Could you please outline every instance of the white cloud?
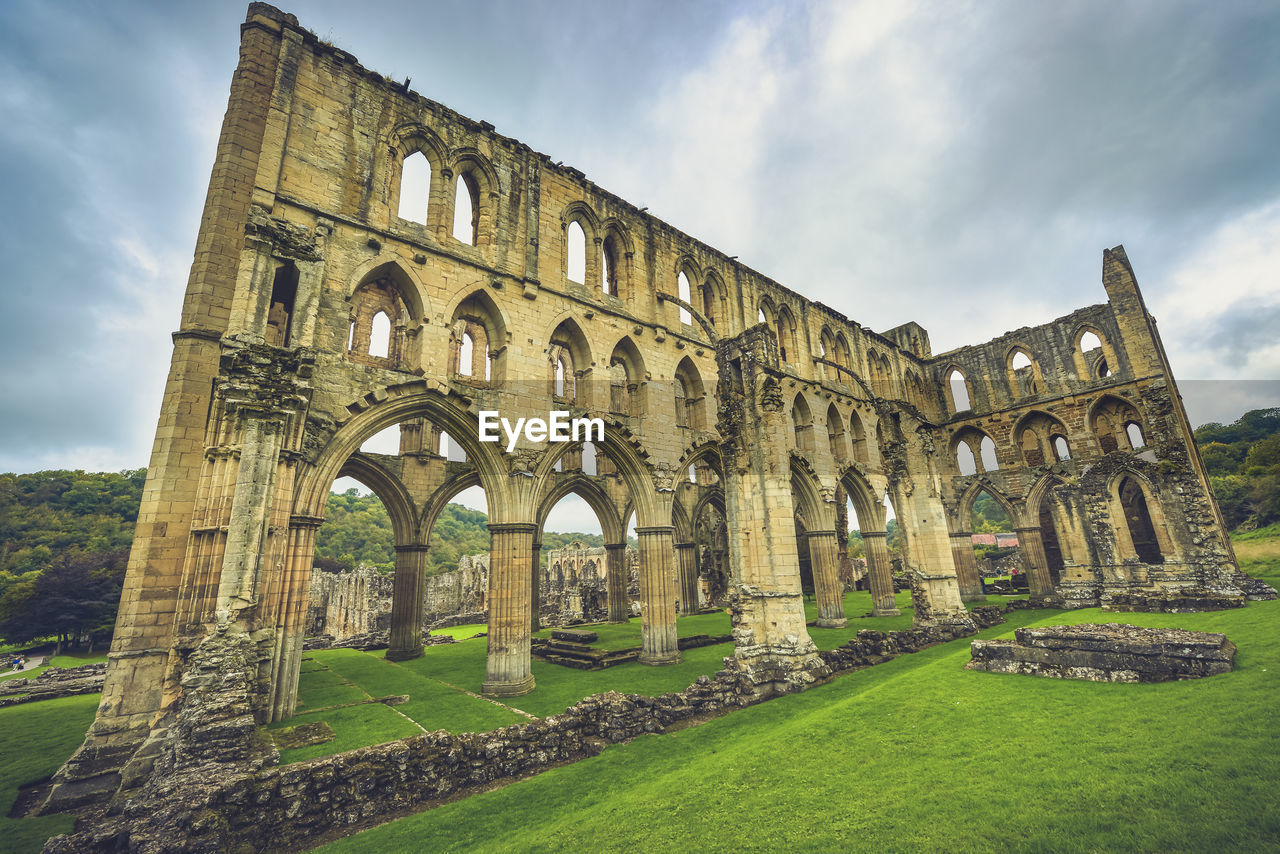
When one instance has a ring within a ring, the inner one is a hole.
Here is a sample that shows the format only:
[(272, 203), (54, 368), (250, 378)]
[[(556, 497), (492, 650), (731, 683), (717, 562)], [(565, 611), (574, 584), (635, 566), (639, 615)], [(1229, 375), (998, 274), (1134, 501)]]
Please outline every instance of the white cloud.
[(1196, 378), (1280, 379), (1280, 330), (1272, 323), (1280, 313), (1280, 201), (1275, 201), (1226, 221), (1189, 252), (1169, 274), (1170, 288), (1161, 295), (1162, 336), (1176, 345), (1177, 357), (1172, 359), (1178, 374)]

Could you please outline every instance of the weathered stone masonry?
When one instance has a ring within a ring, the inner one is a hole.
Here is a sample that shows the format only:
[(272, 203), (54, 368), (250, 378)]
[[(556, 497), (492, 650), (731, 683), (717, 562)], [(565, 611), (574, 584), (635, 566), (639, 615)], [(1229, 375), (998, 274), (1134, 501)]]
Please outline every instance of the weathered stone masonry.
[[(379, 494), (394, 523), (396, 554), (388, 658), (421, 655), (426, 558), (436, 517), (457, 491), (480, 484), (488, 497), (491, 541), (486, 692), (499, 697), (533, 689), (529, 655), (543, 522), (561, 496), (577, 493), (599, 514), (606, 541), (609, 619), (627, 619), (622, 553), (628, 519), (636, 522), (644, 663), (678, 661), (677, 612), (696, 610), (700, 571), (734, 616), (735, 670), (760, 695), (805, 688), (831, 671), (808, 637), (800, 593), (806, 571), (819, 597), (823, 625), (841, 625), (839, 543), (830, 543), (848, 497), (858, 512), (876, 613), (894, 612), (882, 496), (893, 499), (917, 598), (917, 620), (964, 627), (964, 599), (979, 595), (968, 530), (968, 508), (980, 488), (993, 492), (1017, 522), (1037, 601), (1084, 606), (1122, 593), (1193, 586), (1223, 595), (1269, 595), (1239, 575), (1157, 333), (1122, 248), (1103, 253), (1107, 302), (985, 344), (933, 356), (926, 331), (913, 322), (878, 334), (728, 258), (523, 145), (367, 69), (275, 8), (250, 5), (174, 347), (98, 716), (82, 747), (57, 775), (49, 809), (100, 799), (139, 788), (191, 728), (190, 660), (222, 657), (240, 667), (243, 711), (258, 723), (290, 717), (295, 705), (317, 526), (333, 479), (353, 475)], [(520, 443), (513, 454), (476, 440), (478, 410), (520, 417), (561, 409), (605, 419), (604, 440), (576, 445)], [(424, 159), (431, 175), (427, 204), (400, 216), (401, 173)], [(400, 425), (399, 455), (360, 454), (362, 442), (388, 426)], [(989, 460), (973, 475), (960, 475), (960, 445)], [(568, 236), (583, 231), (586, 258), (571, 272)], [(948, 378), (958, 369), (971, 402), (958, 408)], [(1100, 353), (1079, 347), (1085, 331), (1098, 335)], [(444, 432), (466, 455), (440, 455)], [(458, 200), (473, 213), (453, 229)]]

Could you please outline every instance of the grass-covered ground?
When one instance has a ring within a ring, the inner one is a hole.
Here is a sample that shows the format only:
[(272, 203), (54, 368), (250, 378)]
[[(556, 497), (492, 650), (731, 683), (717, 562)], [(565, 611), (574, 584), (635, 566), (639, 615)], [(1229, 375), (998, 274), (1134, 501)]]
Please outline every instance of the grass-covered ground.
[(70, 815), (60, 815), (23, 819), (12, 819), (8, 817), (21, 785), (50, 777), (81, 743), (92, 721), (101, 695), (90, 694), (0, 709), (0, 852), (38, 852), (50, 836), (69, 831), (74, 823)]
[[(1161, 851), (1280, 850), (1280, 742), (1275, 738), (1280, 684), (1280, 601), (1232, 611), (1192, 615), (1103, 614), (1098, 611), (1021, 610), (981, 636), (1000, 638), (1020, 625), (1105, 621), (1223, 631), (1240, 647), (1235, 673), (1200, 681), (1157, 685), (1104, 685), (966, 672), (967, 639), (845, 676), (812, 691), (742, 710), (697, 727), (610, 748), (601, 756), (359, 834), (325, 850), (357, 851), (886, 850)], [(323, 719), (338, 735), (331, 743), (282, 752), (282, 761), (292, 762), (420, 733), (423, 729), (484, 730), (560, 711), (583, 696), (609, 689), (649, 694), (682, 689), (701, 674), (717, 671), (730, 645), (685, 651), (682, 664), (657, 668), (629, 664), (593, 673), (533, 662), (537, 690), (501, 705), (477, 697), (484, 675), (485, 639), (430, 647), (422, 658), (396, 664), (375, 653), (341, 650), (309, 652), (301, 680), (299, 714), (287, 726)], [(0, 709), (0, 815), (6, 815), (19, 785), (46, 777), (78, 746), (95, 710), (97, 694)], [(1235, 547), (1245, 569), (1280, 586), (1280, 526), (1238, 537)], [(0, 820), (0, 851), (38, 851), (46, 837), (70, 828), (69, 817)], [(818, 646), (833, 649), (862, 628), (901, 629), (911, 625), (908, 595), (900, 593), (901, 618), (854, 619), (847, 630), (811, 630)], [(727, 616), (713, 613), (679, 620), (680, 635), (728, 633)], [(599, 627), (601, 642), (615, 648), (639, 644), (640, 623)], [(871, 609), (868, 593), (848, 594), (845, 612), (855, 618)], [(360, 701), (403, 693), (410, 701), (394, 707)], [(446, 630), (469, 639), (482, 625)]]
[[(1113, 685), (967, 672), (968, 640), (960, 640), (837, 679), (823, 687), (732, 713), (697, 727), (609, 748), (600, 756), (358, 834), (321, 849), (327, 852), (433, 851), (895, 851), (1280, 851), (1280, 740), (1276, 739), (1280, 676), (1280, 601), (1237, 610), (1194, 615), (1104, 614), (1098, 610), (1014, 612), (1007, 623), (981, 633), (983, 637), (1009, 636), (1020, 625), (1114, 621), (1224, 632), (1239, 646), (1235, 672), (1203, 680), (1152, 685)], [(1266, 556), (1243, 558), (1248, 568), (1280, 585), (1280, 539)]]

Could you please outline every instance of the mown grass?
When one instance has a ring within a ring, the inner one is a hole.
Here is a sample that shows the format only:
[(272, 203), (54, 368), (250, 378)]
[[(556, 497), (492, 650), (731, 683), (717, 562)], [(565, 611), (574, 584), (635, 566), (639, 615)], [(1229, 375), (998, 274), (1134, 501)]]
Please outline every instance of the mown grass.
[(95, 714), (100, 695), (92, 694), (52, 700), (0, 709), (0, 850), (8, 852), (38, 852), (48, 837), (71, 830), (74, 821), (71, 815), (56, 815), (25, 819), (8, 818), (20, 786), (51, 776), (80, 744)]
[[(1280, 603), (1269, 601), (1238, 610), (1195, 615), (1123, 614), (1125, 623), (1223, 631), (1239, 646), (1236, 672), (1208, 679), (1155, 685), (1112, 685), (964, 671), (969, 645), (965, 639), (845, 676), (814, 690), (733, 713), (698, 727), (611, 748), (598, 757), (383, 826), (326, 847), (324, 851), (619, 851), (652, 850), (743, 851), (808, 850), (1086, 851), (1109, 850), (1174, 851), (1277, 850), (1280, 840), (1280, 742), (1275, 737), (1280, 669)], [(981, 636), (1009, 636), (1018, 625), (1113, 621), (1122, 617), (1090, 609), (1076, 612), (1022, 610)]]

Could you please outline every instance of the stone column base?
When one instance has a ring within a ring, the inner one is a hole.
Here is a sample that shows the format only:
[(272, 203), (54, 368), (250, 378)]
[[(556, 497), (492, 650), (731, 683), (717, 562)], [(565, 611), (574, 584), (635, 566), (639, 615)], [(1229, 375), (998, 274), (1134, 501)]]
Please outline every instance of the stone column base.
[(405, 649), (388, 649), (385, 654), (386, 660), (393, 661), (403, 661), (415, 659), (424, 655), (424, 646), (418, 646)]
[(873, 608), (872, 612), (872, 616), (877, 617), (884, 617), (901, 616), (901, 610), (895, 607), (891, 609)]
[(654, 666), (664, 666), (679, 663), (682, 659), (681, 655), (678, 651), (662, 653), (656, 653), (650, 654), (642, 651), (638, 658), (639, 664)]
[(754, 685), (757, 699), (802, 691), (829, 681), (833, 672), (817, 653), (816, 648), (806, 651), (759, 647), (745, 651), (740, 648), (733, 658), (725, 658), (725, 670), (738, 671)]
[(500, 698), (505, 697), (513, 697), (525, 695), (534, 690), (535, 682), (534, 676), (530, 675), (515, 682), (497, 681), (484, 681), (481, 694), (486, 697)]
[(845, 628), (848, 626), (848, 620), (844, 618), (832, 619), (819, 618), (814, 622), (815, 627), (822, 628), (828, 628), (832, 629)]

